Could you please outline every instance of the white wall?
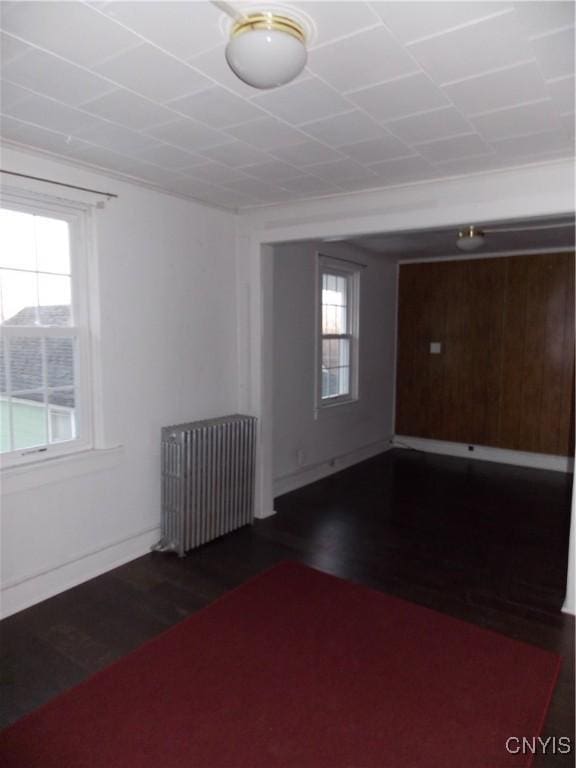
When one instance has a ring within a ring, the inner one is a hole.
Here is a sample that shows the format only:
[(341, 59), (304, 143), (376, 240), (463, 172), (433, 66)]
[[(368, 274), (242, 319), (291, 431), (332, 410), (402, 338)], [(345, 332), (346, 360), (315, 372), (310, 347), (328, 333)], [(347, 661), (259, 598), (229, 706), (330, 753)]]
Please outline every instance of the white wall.
[[(321, 244), (314, 241), (275, 246), (273, 300), (274, 347), (273, 380), (274, 486), (277, 496), (388, 448), (393, 429), (394, 349), (395, 338), (396, 266), (392, 261), (354, 250), (342, 244)], [(315, 418), (317, 298), (316, 270), (318, 250), (325, 255), (344, 258), (366, 265), (360, 272), (359, 398), (353, 403), (321, 409)]]
[(60, 481), (55, 479), (58, 472), (38, 474), (39, 487), (26, 488), (35, 475), (9, 477), (4, 484), (2, 516), (2, 577), (4, 613), (15, 611), (144, 552), (157, 539), (160, 516), (159, 439), (162, 425), (237, 411), (236, 277), (235, 272), (235, 219), (233, 215), (36, 156), (4, 150), (2, 166), (7, 169), (117, 193), (119, 197), (96, 212), (97, 264), (100, 287), (101, 323), (95, 334), (100, 337), (104, 445), (124, 447), (104, 454), (105, 462), (71, 463)]

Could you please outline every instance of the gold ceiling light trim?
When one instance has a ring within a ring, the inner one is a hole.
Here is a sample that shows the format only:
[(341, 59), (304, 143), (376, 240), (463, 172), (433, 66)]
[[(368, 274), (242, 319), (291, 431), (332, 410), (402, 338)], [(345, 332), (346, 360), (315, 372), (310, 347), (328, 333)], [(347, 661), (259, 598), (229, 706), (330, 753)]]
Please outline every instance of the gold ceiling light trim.
[(306, 42), (305, 33), (303, 27), (292, 19), (284, 16), (271, 13), (259, 13), (246, 16), (236, 21), (231, 31), (231, 38), (234, 38), (252, 30), (270, 30), (279, 31), (290, 35), (298, 40), (302, 43)]
[(465, 230), (461, 230), (457, 233), (459, 238), (465, 238), (482, 237), (484, 236), (484, 232), (475, 226), (470, 224)]

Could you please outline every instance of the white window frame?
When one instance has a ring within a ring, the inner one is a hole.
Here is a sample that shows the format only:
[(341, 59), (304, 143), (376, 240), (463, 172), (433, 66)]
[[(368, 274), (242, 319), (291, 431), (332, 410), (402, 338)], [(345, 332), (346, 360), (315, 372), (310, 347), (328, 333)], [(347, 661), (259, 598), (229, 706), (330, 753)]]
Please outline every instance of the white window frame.
[(72, 326), (48, 327), (2, 326), (1, 333), (6, 338), (23, 336), (37, 338), (71, 337), (76, 339), (75, 374), (75, 420), (77, 437), (72, 440), (11, 451), (0, 454), (0, 463), (3, 469), (25, 465), (37, 465), (48, 460), (87, 451), (94, 447), (92, 365), (88, 279), (89, 260), (92, 247), (92, 212), (89, 206), (58, 198), (24, 192), (2, 189), (1, 208), (63, 220), (69, 224), (72, 317), (74, 321)]
[[(359, 401), (359, 342), (360, 320), (360, 276), (362, 265), (343, 259), (327, 256), (318, 252), (317, 256), (316, 325), (316, 406), (315, 410), (317, 414), (326, 409), (353, 403)], [(322, 398), (322, 340), (328, 337), (323, 334), (322, 319), (322, 290), (323, 276), (326, 273), (346, 278), (347, 282), (347, 333), (337, 337), (350, 339), (350, 360), (349, 393), (342, 395), (326, 398)]]

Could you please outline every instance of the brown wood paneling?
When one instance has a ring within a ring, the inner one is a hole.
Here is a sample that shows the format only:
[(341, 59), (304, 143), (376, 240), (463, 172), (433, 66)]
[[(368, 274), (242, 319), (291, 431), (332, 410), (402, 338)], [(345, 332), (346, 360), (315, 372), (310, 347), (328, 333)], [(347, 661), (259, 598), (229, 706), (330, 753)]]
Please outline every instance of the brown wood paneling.
[(508, 276), (506, 288), (506, 313), (503, 338), (504, 360), (502, 379), (502, 405), (498, 445), (512, 449), (564, 455), (570, 453), (570, 423), (574, 361), (574, 263), (572, 254), (551, 254), (545, 255), (514, 257), (508, 259)]
[[(574, 380), (574, 259), (572, 254), (548, 254), (544, 255), (451, 261), (405, 265), (400, 268), (396, 432), (400, 434), (528, 451), (565, 455), (569, 454)], [(441, 355), (430, 355), (430, 341), (440, 341), (443, 346)]]
[[(398, 380), (403, 382), (402, 388), (397, 388), (397, 422), (412, 431), (397, 428), (397, 432), (404, 434), (417, 434), (428, 436), (438, 431), (443, 421), (443, 402), (434, 397), (434, 393), (443, 386), (442, 368), (434, 357), (429, 355), (428, 346), (430, 340), (444, 338), (446, 318), (442, 308), (442, 292), (430, 292), (427, 286), (428, 282), (439, 283), (442, 275), (442, 264), (432, 263), (422, 272), (417, 265), (407, 265), (400, 270), (400, 277), (398, 321), (399, 326), (397, 363)], [(419, 378), (413, 375), (414, 370), (423, 374)]]

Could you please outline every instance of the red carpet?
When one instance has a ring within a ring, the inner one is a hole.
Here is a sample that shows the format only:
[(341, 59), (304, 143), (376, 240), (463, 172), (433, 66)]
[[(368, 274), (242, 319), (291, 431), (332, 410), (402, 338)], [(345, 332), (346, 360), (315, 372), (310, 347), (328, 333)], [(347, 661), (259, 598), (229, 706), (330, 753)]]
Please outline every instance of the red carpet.
[(508, 737), (539, 735), (561, 662), (558, 656), (397, 599), (320, 573), (299, 564), (285, 562), (227, 595), (4, 731), (0, 736), (0, 764), (5, 768), (513, 768), (530, 765), (530, 755), (509, 755), (504, 747)]

